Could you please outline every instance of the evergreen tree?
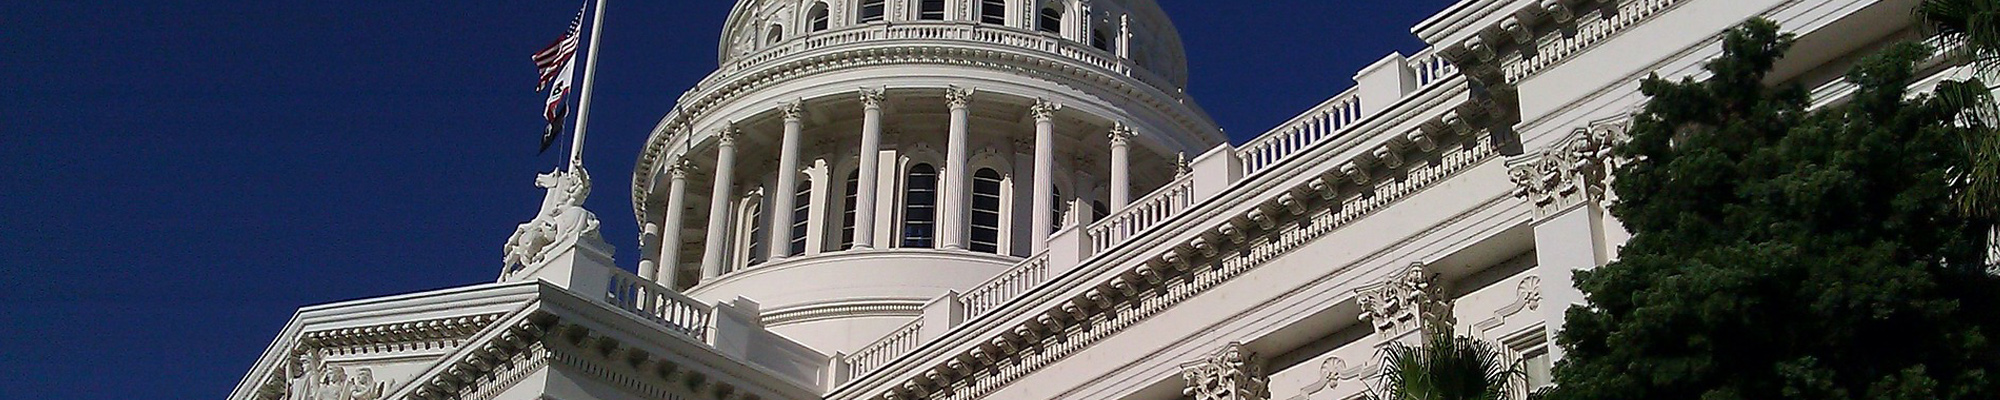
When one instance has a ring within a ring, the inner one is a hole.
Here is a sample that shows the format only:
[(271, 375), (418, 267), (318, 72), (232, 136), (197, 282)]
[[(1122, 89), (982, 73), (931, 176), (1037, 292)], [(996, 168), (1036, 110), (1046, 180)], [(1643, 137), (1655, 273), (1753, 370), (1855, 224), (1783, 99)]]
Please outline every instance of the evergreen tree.
[(1983, 272), (1982, 246), (1989, 223), (1959, 211), (1954, 198), (1962, 192), (1968, 152), (1964, 151), (1963, 105), (1905, 91), (1918, 61), (1933, 53), (1921, 44), (1900, 44), (1860, 63), (1847, 77), (1860, 88), (1846, 103), (1809, 112), (1806, 92), (1798, 87), (1767, 88), (1761, 81), (1794, 40), (1769, 21), (1755, 20), (1728, 33), (1723, 56), (1704, 65), (1710, 77), (1673, 81), (1652, 77), (1641, 85), (1651, 100), (1635, 118), (1628, 141), (1615, 151), (1622, 160), (1613, 185), (1621, 200), (1610, 209), (1634, 234), (1616, 263), (1576, 275), (1590, 305), (1571, 308), (1560, 342), (1569, 352), (1558, 368), (1556, 399), (2000, 399), (2000, 349), (1990, 336), (2000, 325), (2000, 282)]

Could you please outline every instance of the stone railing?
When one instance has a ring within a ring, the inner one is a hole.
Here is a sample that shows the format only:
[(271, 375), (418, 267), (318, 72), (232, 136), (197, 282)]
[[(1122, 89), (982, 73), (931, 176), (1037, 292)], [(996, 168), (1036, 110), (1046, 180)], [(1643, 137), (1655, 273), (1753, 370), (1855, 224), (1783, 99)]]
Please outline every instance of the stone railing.
[(1239, 155), (1243, 160), (1245, 176), (1254, 174), (1281, 162), (1290, 156), (1335, 134), (1363, 117), (1362, 102), (1358, 90), (1350, 90), (1331, 99), (1238, 148)]
[(1437, 54), (1437, 48), (1433, 47), (1420, 52), (1408, 58), (1408, 65), (1413, 69), (1416, 76), (1417, 87), (1428, 87), (1458, 73), (1458, 69), (1443, 57)]
[(697, 84), (692, 94), (734, 78), (741, 73), (786, 57), (815, 50), (853, 44), (893, 40), (942, 40), (963, 41), (1036, 50), (1100, 68), (1111, 73), (1136, 79), (1184, 101), (1180, 85), (1104, 51), (1060, 37), (1007, 27), (960, 22), (923, 22), (919, 23), (875, 24), (815, 33), (790, 39), (754, 53), (734, 57), (706, 79)]
[(1086, 232), (1089, 248), (1086, 254), (1096, 254), (1116, 246), (1169, 219), (1192, 207), (1195, 203), (1194, 180), (1192, 175), (1184, 175), (1171, 183), (1132, 203), (1126, 208), (1091, 225)]
[(852, 376), (863, 376), (914, 350), (922, 343), (919, 332), (923, 327), (924, 318), (919, 317), (871, 344), (858, 350), (847, 358)]
[(712, 307), (621, 269), (612, 268), (605, 301), (613, 306), (659, 323), (672, 330), (685, 334), (698, 341), (707, 341), (707, 330), (712, 313)]
[[(1404, 95), (1412, 94), (1401, 88), (1387, 88), (1370, 91), (1368, 85), (1374, 80), (1358, 76), (1359, 85), (1305, 112), (1272, 130), (1238, 147), (1238, 154), (1242, 159), (1245, 175), (1251, 175), (1266, 169), (1307, 148), (1336, 136), (1343, 130), (1373, 113), (1393, 104), (1401, 98), (1371, 98), (1361, 93)], [(1414, 80), (1417, 91), (1438, 84), (1459, 73), (1458, 69), (1431, 48), (1420, 52), (1387, 69), (1387, 73), (1406, 74), (1404, 79)], [(1403, 79), (1389, 79), (1383, 82), (1393, 85)], [(1396, 55), (1384, 61), (1398, 60)]]
[(995, 277), (967, 291), (963, 296), (966, 309), (965, 318), (970, 319), (975, 318), (1000, 306), (1050, 279), (1049, 258), (1047, 252), (1025, 260)]

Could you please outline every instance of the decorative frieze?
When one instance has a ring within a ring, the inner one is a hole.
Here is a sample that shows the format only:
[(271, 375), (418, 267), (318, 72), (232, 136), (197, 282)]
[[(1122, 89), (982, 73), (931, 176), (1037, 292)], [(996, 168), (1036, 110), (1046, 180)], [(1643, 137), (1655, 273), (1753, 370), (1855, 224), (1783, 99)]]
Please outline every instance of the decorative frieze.
[(1182, 374), (1185, 384), (1182, 394), (1197, 400), (1264, 400), (1269, 398), (1268, 384), (1269, 380), (1256, 353), (1247, 349), (1240, 343), (1232, 342), (1215, 353), (1181, 365)]
[(1587, 203), (1602, 204), (1608, 200), (1610, 175), (1617, 161), (1612, 155), (1613, 148), (1627, 139), (1626, 132), (1630, 120), (1619, 118), (1590, 124), (1588, 127), (1577, 129), (1568, 137), (1547, 148), (1524, 154), (1508, 161), (1510, 178), (1516, 186), (1514, 195), (1527, 201), (1536, 208), (1537, 218), (1545, 218), (1572, 207)]

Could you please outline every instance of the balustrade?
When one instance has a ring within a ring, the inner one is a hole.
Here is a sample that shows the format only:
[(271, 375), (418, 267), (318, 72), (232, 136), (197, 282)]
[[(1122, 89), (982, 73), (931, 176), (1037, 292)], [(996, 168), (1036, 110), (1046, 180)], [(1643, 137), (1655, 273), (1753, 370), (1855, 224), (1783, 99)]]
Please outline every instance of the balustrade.
[(1155, 226), (1187, 210), (1195, 204), (1193, 175), (1187, 175), (1134, 202), (1124, 210), (1109, 216), (1090, 226), (1086, 232), (1089, 245), (1088, 254), (1096, 254), (1115, 247)]
[(1049, 256), (1045, 253), (1025, 260), (993, 278), (967, 291), (962, 297), (965, 303), (967, 321), (980, 316), (1000, 306), (1050, 279)]
[(1361, 99), (1356, 90), (1350, 90), (1302, 114), (1291, 121), (1239, 147), (1238, 152), (1243, 161), (1245, 175), (1253, 175), (1285, 160), (1292, 155), (1333, 136), (1362, 118)]
[(921, 343), (918, 333), (923, 326), (924, 318), (919, 317), (872, 344), (858, 350), (848, 358), (851, 376), (857, 377), (863, 376), (916, 349)]
[(698, 301), (621, 269), (612, 269), (605, 300), (610, 305), (662, 324), (670, 330), (682, 333), (697, 341), (706, 341), (712, 308)]

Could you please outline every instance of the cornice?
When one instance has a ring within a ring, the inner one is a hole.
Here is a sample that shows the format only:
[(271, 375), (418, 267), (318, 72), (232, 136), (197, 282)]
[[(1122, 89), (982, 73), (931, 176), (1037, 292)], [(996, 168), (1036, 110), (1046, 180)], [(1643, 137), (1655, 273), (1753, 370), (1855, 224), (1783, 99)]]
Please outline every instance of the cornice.
[(704, 398), (731, 400), (788, 399), (801, 400), (814, 398), (812, 389), (780, 377), (778, 373), (722, 355), (704, 343), (673, 334), (666, 328), (561, 289), (551, 287), (530, 307), (509, 318), (501, 329), (490, 329), (423, 372), (387, 399), (421, 400), (485, 400), (521, 379), (521, 375), (554, 362), (634, 394), (650, 396), (670, 393), (692, 393)]
[(436, 319), (363, 327), (336, 329), (308, 332), (303, 335), (302, 341), (312, 346), (361, 346), (443, 339), (460, 339), (468, 337), (501, 318), (505, 314), (499, 313)]
[(802, 305), (773, 310), (764, 312), (761, 317), (766, 327), (775, 327), (826, 320), (863, 317), (910, 317), (922, 315), (922, 306), (930, 299), (846, 299), (838, 301)]

